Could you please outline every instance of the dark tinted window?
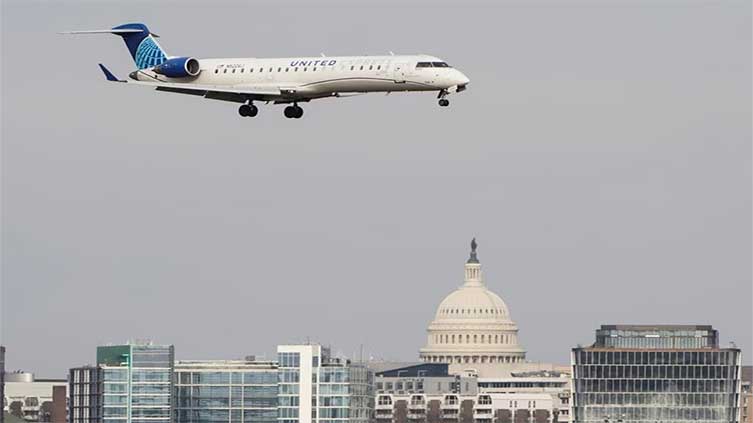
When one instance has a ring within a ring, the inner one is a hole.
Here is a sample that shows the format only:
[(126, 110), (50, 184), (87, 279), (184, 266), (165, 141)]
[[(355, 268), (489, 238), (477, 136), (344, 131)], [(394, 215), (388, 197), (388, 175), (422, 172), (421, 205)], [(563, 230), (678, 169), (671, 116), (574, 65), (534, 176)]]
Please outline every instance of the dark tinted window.
[(430, 62), (418, 62), (416, 66), (417, 68), (421, 68), (432, 67), (432, 63)]
[(440, 68), (444, 67), (445, 68), (450, 66), (447, 63), (443, 62), (432, 62), (432, 65), (435, 67), (440, 67)]

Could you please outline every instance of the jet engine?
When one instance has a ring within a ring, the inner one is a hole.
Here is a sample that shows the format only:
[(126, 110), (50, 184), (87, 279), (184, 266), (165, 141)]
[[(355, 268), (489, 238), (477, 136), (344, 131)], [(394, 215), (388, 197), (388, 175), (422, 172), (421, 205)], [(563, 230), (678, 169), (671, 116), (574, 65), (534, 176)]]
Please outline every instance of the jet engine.
[(170, 59), (159, 65), (153, 68), (153, 72), (172, 78), (196, 77), (200, 72), (200, 68), (199, 61), (192, 57), (179, 57)]

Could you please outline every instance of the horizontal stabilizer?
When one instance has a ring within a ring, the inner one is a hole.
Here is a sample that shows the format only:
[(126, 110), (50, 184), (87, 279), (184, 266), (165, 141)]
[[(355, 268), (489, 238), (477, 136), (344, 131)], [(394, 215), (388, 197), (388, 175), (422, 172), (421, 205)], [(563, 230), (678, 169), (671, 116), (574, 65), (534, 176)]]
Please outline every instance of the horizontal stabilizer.
[(116, 34), (138, 33), (144, 31), (141, 29), (137, 29), (116, 29), (94, 30), (87, 30), (71, 31), (67, 31), (59, 32), (59, 34), (71, 35), (80, 34), (101, 34), (105, 33)]
[(107, 80), (113, 82), (125, 82), (121, 80), (120, 80), (102, 64), (98, 64), (100, 68), (104, 74)]

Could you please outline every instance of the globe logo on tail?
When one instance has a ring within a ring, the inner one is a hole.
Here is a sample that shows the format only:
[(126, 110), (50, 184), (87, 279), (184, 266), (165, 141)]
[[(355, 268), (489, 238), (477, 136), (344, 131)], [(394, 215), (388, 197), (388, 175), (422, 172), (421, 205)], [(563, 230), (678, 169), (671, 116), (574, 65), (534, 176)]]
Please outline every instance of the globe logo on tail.
[(168, 59), (160, 47), (153, 38), (152, 36), (146, 36), (140, 43), (136, 51), (135, 58), (136, 65), (140, 69), (150, 68), (162, 64)]

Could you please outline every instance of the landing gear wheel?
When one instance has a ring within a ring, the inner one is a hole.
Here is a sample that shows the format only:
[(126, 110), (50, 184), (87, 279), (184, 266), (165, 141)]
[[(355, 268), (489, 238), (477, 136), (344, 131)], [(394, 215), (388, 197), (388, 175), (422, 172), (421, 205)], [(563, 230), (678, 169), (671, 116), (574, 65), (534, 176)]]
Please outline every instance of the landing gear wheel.
[(284, 116), (288, 118), (298, 118), (302, 117), (303, 113), (303, 109), (300, 107), (296, 105), (291, 105), (293, 106), (287, 106), (284, 110)]
[(449, 100), (443, 98), (439, 100), (439, 106), (444, 107), (450, 106), (449, 105)]
[(245, 104), (240, 106), (239, 110), (239, 114), (244, 117), (253, 117), (257, 115), (258, 113), (258, 108), (252, 104)]

